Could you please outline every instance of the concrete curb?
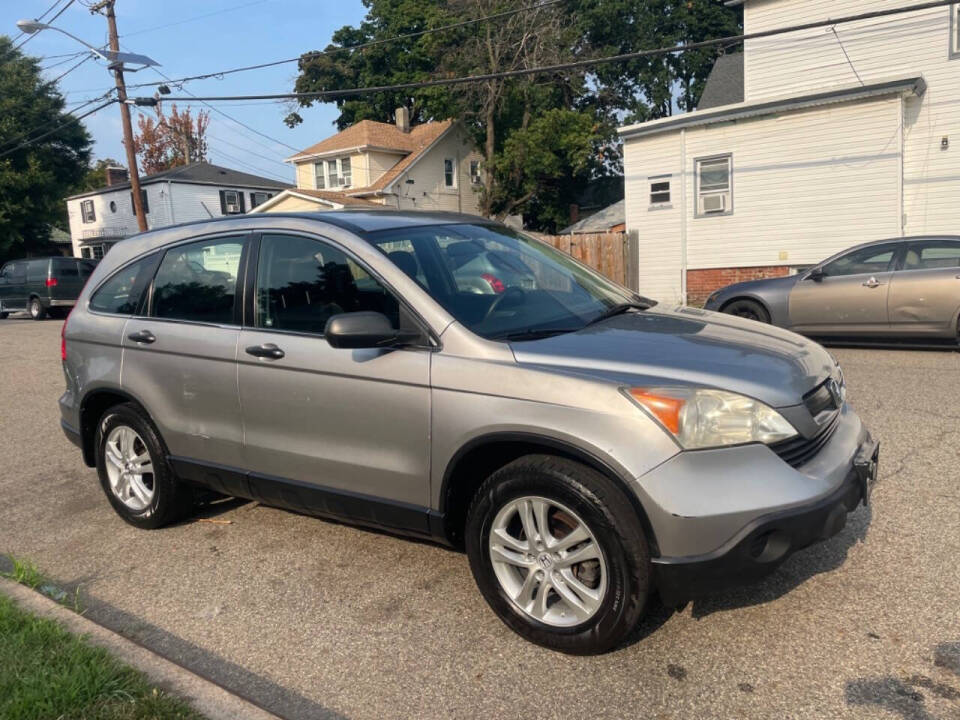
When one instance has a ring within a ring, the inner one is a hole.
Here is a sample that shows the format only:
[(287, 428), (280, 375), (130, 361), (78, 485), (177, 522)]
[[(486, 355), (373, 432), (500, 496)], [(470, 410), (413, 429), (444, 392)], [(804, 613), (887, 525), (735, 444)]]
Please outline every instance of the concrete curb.
[(12, 599), (19, 607), (36, 615), (57, 621), (72, 633), (85, 636), (91, 644), (104, 648), (121, 661), (143, 673), (152, 683), (190, 703), (193, 708), (211, 720), (281, 720), (278, 717), (235, 695), (218, 685), (201, 677), (106, 628), (62, 606), (42, 594), (5, 578), (0, 578), (0, 592)]

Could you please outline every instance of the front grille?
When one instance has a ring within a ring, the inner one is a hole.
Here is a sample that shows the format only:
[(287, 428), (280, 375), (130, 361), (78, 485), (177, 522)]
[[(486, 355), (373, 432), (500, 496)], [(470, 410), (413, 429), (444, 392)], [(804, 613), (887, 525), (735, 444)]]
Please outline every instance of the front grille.
[(840, 419), (840, 412), (836, 411), (830, 419), (822, 426), (814, 437), (810, 438), (799, 436), (770, 445), (771, 449), (786, 462), (794, 468), (800, 467), (811, 459), (826, 445), (839, 425)]

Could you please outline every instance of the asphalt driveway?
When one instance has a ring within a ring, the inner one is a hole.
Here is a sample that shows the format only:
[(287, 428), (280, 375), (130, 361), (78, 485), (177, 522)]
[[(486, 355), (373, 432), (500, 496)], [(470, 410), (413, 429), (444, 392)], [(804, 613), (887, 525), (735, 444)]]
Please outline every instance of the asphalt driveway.
[(880, 477), (870, 509), (859, 508), (839, 537), (796, 555), (764, 583), (689, 605), (675, 614), (657, 606), (627, 647), (600, 657), (574, 659), (520, 641), (492, 615), (476, 590), (464, 556), (446, 549), (239, 501), (228, 501), (197, 519), (159, 531), (137, 531), (114, 516), (91, 471), (59, 431), (56, 401), (63, 387), (59, 355), (60, 322), (11, 318), (0, 322), (0, 550), (28, 558), (67, 589), (78, 587), (88, 616), (285, 716), (301, 718), (622, 717), (667, 718), (902, 718), (916, 720), (960, 718), (960, 353), (837, 349), (850, 386), (850, 399), (883, 446)]

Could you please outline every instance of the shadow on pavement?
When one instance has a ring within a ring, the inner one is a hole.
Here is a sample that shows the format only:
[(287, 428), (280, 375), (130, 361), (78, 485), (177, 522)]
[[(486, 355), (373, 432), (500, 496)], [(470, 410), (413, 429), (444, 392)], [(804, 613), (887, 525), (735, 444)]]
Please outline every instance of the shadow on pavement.
[(701, 618), (716, 612), (763, 604), (787, 594), (815, 575), (832, 571), (843, 565), (851, 548), (860, 543), (865, 542), (872, 518), (872, 507), (859, 508), (847, 516), (847, 524), (838, 535), (818, 543), (795, 554), (769, 576), (760, 581), (693, 601), (692, 614), (694, 618)]

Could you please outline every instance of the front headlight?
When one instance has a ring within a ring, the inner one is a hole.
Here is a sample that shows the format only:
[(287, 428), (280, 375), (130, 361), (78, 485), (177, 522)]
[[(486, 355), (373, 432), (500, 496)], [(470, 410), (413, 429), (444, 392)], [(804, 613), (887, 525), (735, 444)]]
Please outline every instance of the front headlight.
[(772, 444), (795, 436), (798, 432), (781, 414), (763, 403), (745, 396), (720, 390), (701, 388), (630, 388), (627, 395), (651, 414), (672, 434), (684, 449), (699, 449), (757, 442)]

